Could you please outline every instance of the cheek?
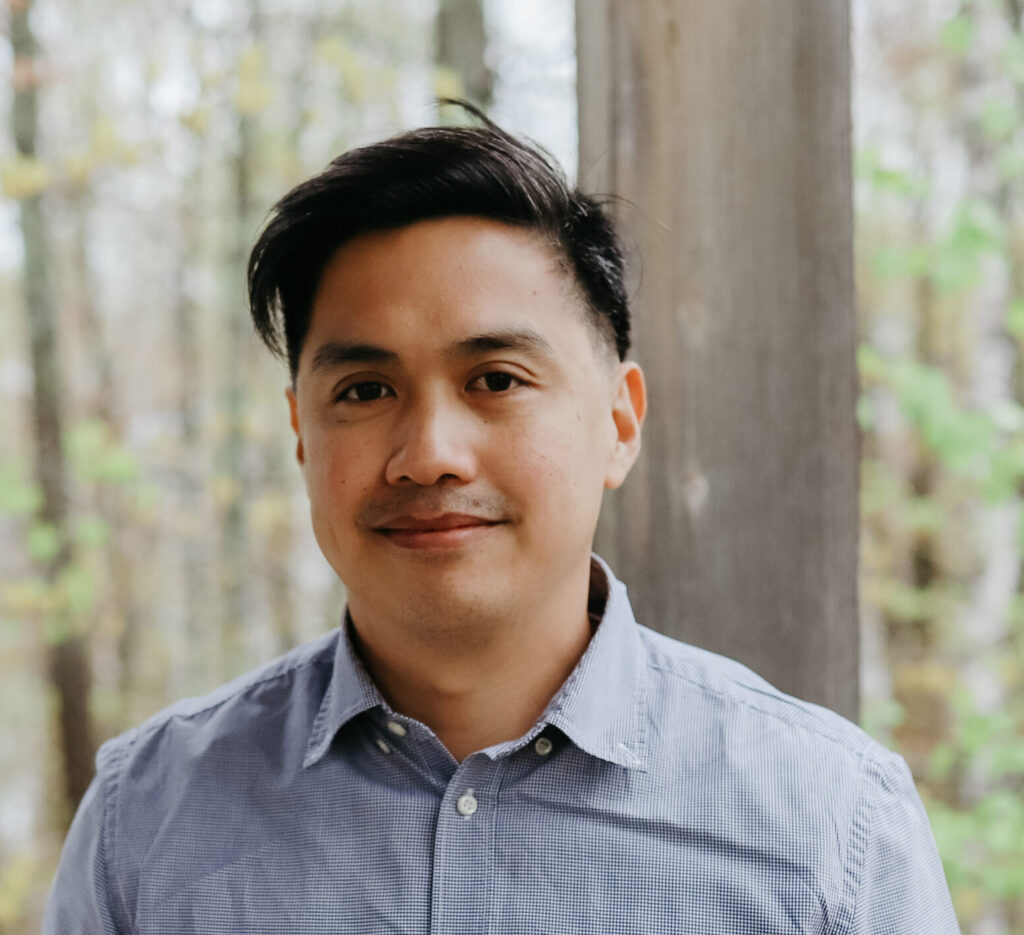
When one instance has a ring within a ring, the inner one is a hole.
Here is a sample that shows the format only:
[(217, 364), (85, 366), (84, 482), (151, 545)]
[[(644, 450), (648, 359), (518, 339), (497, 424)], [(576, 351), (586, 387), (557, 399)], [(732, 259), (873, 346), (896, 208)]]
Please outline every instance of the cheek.
[(581, 509), (580, 499), (593, 496), (599, 500), (603, 482), (603, 472), (597, 470), (601, 462), (597, 444), (592, 432), (582, 431), (583, 419), (578, 417), (559, 421), (552, 425), (522, 430), (515, 438), (502, 461), (504, 475), (514, 483), (527, 507), (543, 503), (546, 519), (561, 522), (577, 519)]
[(306, 479), (310, 498), (316, 508), (325, 511), (344, 509), (347, 500), (370, 487), (372, 476), (377, 473), (368, 454), (368, 446), (351, 441), (329, 437), (316, 439), (306, 447)]

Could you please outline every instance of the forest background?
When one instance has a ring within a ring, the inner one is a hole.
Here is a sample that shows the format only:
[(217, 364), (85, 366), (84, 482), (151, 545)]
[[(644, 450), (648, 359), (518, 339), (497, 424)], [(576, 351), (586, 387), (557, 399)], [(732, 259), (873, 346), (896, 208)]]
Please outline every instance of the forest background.
[[(0, 932), (34, 933), (73, 805), (89, 782), (95, 745), (182, 696), (202, 692), (335, 625), (344, 597), (314, 543), (286, 423), (285, 371), (257, 346), (247, 321), (243, 275), (247, 250), (275, 198), (350, 146), (436, 119), (435, 96), (467, 95), (512, 130), (535, 138), (575, 172), (576, 120), (573, 4), (567, 0), (10, 0), (0, 45), (0, 394), (0, 777)], [(965, 935), (1024, 935), (1024, 224), (1024, 29), (1021, 0), (853, 0), (856, 239), (862, 444), (861, 535), (862, 717), (865, 728), (908, 759), (927, 805)]]

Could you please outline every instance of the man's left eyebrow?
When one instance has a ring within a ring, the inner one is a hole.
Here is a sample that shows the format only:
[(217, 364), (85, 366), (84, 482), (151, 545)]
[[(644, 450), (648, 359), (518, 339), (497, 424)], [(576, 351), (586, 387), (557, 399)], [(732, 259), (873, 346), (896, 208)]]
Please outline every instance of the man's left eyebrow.
[(311, 371), (327, 370), (351, 363), (382, 363), (396, 361), (398, 355), (392, 350), (369, 343), (346, 343), (334, 341), (327, 341), (316, 350), (311, 363)]
[(448, 356), (455, 358), (463, 358), (496, 351), (517, 351), (532, 355), (554, 359), (558, 356), (550, 343), (536, 331), (528, 328), (518, 329), (501, 329), (480, 333), (461, 340), (451, 345), (447, 352)]

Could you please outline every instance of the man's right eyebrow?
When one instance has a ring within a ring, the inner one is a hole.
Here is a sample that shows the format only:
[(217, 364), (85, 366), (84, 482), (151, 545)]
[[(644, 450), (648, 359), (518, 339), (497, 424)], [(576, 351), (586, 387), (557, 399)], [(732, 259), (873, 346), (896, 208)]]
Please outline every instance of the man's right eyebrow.
[(326, 370), (353, 363), (383, 363), (396, 361), (399, 357), (394, 351), (369, 343), (349, 343), (329, 341), (321, 345), (314, 354), (311, 363), (311, 370), (315, 372)]

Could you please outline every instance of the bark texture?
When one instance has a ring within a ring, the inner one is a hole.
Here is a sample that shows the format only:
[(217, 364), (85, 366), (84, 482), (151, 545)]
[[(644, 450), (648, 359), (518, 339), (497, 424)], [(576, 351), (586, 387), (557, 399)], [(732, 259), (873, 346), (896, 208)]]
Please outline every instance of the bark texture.
[(858, 711), (858, 633), (856, 600), (858, 456), (852, 242), (849, 8), (847, 3), (673, 0), (580, 0), (577, 4), (581, 185), (622, 197), (618, 210), (626, 238), (638, 251), (634, 284), (635, 356), (648, 372), (652, 409), (642, 458), (625, 488), (608, 498), (597, 545), (628, 583), (640, 621), (677, 637), (738, 658), (783, 689), (856, 718)]

